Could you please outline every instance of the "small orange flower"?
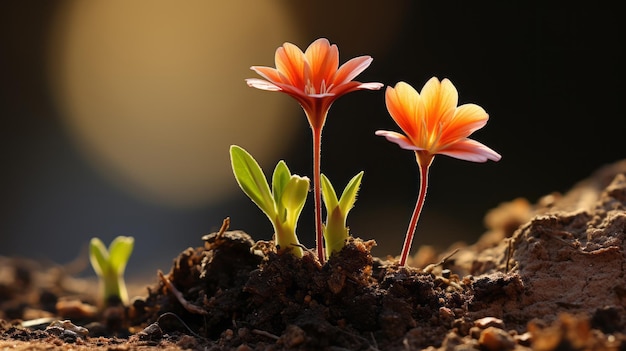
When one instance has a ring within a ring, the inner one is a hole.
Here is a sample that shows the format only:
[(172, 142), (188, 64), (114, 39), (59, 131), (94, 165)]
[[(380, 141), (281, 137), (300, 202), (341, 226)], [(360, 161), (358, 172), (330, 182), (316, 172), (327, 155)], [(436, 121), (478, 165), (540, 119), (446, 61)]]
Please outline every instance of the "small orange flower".
[(275, 68), (260, 66), (251, 66), (253, 70), (265, 79), (251, 78), (246, 80), (248, 86), (269, 91), (281, 91), (296, 99), (302, 107), (306, 115), (313, 134), (313, 175), (315, 202), (316, 248), (320, 262), (324, 264), (324, 258), (321, 210), (321, 183), (320, 179), (321, 137), (322, 130), (329, 110), (334, 101), (339, 97), (350, 92), (358, 90), (378, 90), (384, 85), (380, 83), (363, 83), (353, 80), (371, 64), (372, 60), (371, 56), (362, 56), (351, 59), (339, 67), (339, 53), (336, 44), (331, 45), (327, 39), (321, 38), (314, 41), (304, 52), (292, 43), (285, 43), (275, 51)]
[(403, 82), (397, 83), (395, 87), (386, 87), (386, 103), (388, 111), (394, 120), (406, 135), (397, 132), (380, 130), (376, 131), (376, 135), (382, 136), (404, 148), (415, 152), (421, 179), (418, 197), (408, 228), (400, 257), (399, 264), (404, 266), (409, 255), (411, 245), (417, 224), (424, 202), (428, 186), (428, 179), (429, 169), (436, 153), (474, 162), (497, 161), (501, 159), (501, 155), (488, 147), (474, 140), (468, 138), (473, 132), (483, 127), (488, 119), (488, 114), (480, 106), (473, 104), (465, 104), (457, 107), (458, 99), (458, 92), (452, 83), (446, 79), (441, 82), (434, 76), (422, 88), (421, 94), (408, 84)]
[(327, 112), (334, 101), (339, 97), (350, 92), (363, 89), (378, 90), (384, 85), (380, 83), (363, 83), (352, 80), (371, 65), (372, 60), (371, 56), (362, 56), (351, 59), (339, 68), (339, 53), (336, 44), (331, 45), (327, 39), (321, 38), (315, 41), (303, 52), (295, 45), (287, 42), (277, 49), (275, 55), (275, 62), (276, 68), (260, 66), (252, 66), (251, 69), (266, 79), (251, 78), (245, 80), (249, 86), (268, 91), (283, 91), (297, 100), (305, 111), (312, 127), (320, 127), (324, 124)]
[(420, 94), (408, 84), (403, 82), (396, 83), (395, 88), (387, 87), (386, 92), (386, 103), (389, 113), (406, 135), (391, 131), (377, 131), (376, 135), (383, 136), (405, 149), (418, 151), (430, 155), (441, 154), (465, 160), (476, 162), (484, 162), (488, 160), (498, 161), (502, 156), (483, 144), (468, 138), (470, 134), (481, 128), (487, 123), (488, 115), (483, 108), (474, 104), (465, 104), (457, 107), (458, 97), (457, 91), (453, 84), (446, 78), (441, 82), (434, 76), (424, 86)]

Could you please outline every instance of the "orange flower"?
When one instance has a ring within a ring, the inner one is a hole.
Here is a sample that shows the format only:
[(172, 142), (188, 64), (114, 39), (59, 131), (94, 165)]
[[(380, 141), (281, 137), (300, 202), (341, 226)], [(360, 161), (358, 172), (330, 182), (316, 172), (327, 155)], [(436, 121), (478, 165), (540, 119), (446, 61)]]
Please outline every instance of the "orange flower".
[(488, 160), (497, 161), (502, 157), (490, 148), (474, 140), (467, 138), (470, 134), (481, 128), (487, 123), (488, 115), (483, 108), (474, 104), (465, 104), (457, 107), (458, 97), (457, 91), (453, 84), (446, 78), (441, 82), (434, 76), (424, 86), (420, 94), (412, 87), (406, 83), (402, 82), (397, 83), (395, 88), (387, 87), (386, 92), (386, 103), (389, 113), (406, 135), (391, 131), (376, 131), (376, 135), (383, 136), (405, 149), (418, 151), (430, 155), (441, 154), (465, 160), (476, 162), (484, 162)]
[(372, 60), (371, 56), (362, 56), (351, 59), (339, 68), (339, 53), (336, 44), (331, 45), (327, 39), (321, 38), (315, 41), (303, 52), (295, 45), (287, 42), (277, 49), (275, 55), (275, 62), (276, 68), (260, 66), (251, 66), (253, 70), (265, 79), (251, 78), (245, 80), (249, 86), (268, 91), (281, 91), (295, 98), (303, 108), (312, 127), (322, 127), (325, 121), (326, 114), (334, 101), (340, 96), (353, 91), (365, 89), (378, 90), (384, 85), (380, 83), (363, 83), (352, 80), (371, 65)]
[(457, 107), (458, 95), (456, 88), (449, 80), (445, 79), (441, 82), (434, 76), (423, 86), (421, 94), (405, 82), (398, 82), (394, 88), (386, 87), (386, 103), (388, 111), (394, 120), (407, 135), (391, 131), (378, 130), (375, 134), (381, 136), (405, 149), (411, 150), (415, 152), (421, 179), (418, 197), (408, 228), (400, 257), (399, 264), (404, 266), (409, 255), (411, 245), (417, 224), (424, 202), (427, 190), (429, 169), (436, 154), (441, 154), (465, 160), (477, 162), (484, 162), (488, 160), (498, 161), (502, 156), (486, 146), (474, 140), (468, 138), (473, 132), (483, 127), (488, 119), (488, 115), (480, 106), (473, 104), (465, 104)]
[(246, 80), (248, 86), (269, 91), (281, 91), (295, 98), (301, 105), (308, 119), (313, 135), (313, 174), (315, 205), (316, 243), (317, 254), (320, 262), (324, 264), (324, 256), (321, 211), (321, 183), (320, 179), (321, 135), (328, 111), (333, 103), (338, 97), (353, 91), (366, 89), (371, 90), (378, 90), (384, 85), (380, 83), (363, 83), (352, 80), (371, 65), (372, 60), (371, 56), (362, 56), (351, 59), (339, 68), (339, 53), (336, 45), (331, 45), (327, 39), (321, 38), (315, 41), (303, 52), (296, 46), (290, 43), (285, 43), (276, 50), (275, 57), (276, 68), (260, 66), (254, 66), (250, 68), (266, 79), (251, 78)]

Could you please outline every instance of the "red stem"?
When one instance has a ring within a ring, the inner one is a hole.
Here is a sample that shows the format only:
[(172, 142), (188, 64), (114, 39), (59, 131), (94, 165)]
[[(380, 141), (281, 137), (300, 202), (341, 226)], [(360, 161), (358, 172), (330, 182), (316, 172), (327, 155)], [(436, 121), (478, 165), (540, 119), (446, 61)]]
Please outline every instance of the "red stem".
[(323, 231), (321, 207), (321, 182), (320, 178), (321, 170), (321, 139), (322, 127), (312, 127), (313, 135), (313, 174), (315, 205), (315, 217), (316, 239), (316, 249), (319, 261), (323, 265), (325, 261), (323, 238)]
[(400, 266), (404, 266), (409, 255), (417, 224), (419, 218), (423, 207), (428, 185), (428, 178), (429, 168), (433, 160), (433, 156), (416, 151), (416, 157), (420, 174), (420, 186), (418, 198), (410, 222), (405, 238), (399, 264)]

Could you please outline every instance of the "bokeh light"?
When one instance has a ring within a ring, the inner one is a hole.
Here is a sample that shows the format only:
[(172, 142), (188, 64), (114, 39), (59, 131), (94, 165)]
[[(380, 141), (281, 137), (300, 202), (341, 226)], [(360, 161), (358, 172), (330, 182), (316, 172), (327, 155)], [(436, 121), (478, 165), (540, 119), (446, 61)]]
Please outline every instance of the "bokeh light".
[[(228, 158), (228, 145), (239, 144), (250, 149), (261, 162), (275, 159), (290, 143), (296, 123), (301, 121), (291, 116), (298, 112), (298, 106), (287, 99), (271, 94), (262, 94), (247, 88), (244, 79), (255, 74), (247, 68), (253, 64), (273, 64), (273, 50), (284, 41), (299, 41), (298, 31), (285, 9), (274, 2), (227, 1), (223, 2), (189, 1), (174, 4), (168, 1), (116, 1), (69, 1), (59, 11), (53, 29), (51, 56), (52, 90), (56, 95), (62, 117), (72, 137), (88, 161), (119, 186), (145, 199), (166, 205), (188, 206), (218, 202), (235, 189)], [(276, 131), (280, 131), (280, 139), (276, 138)]]

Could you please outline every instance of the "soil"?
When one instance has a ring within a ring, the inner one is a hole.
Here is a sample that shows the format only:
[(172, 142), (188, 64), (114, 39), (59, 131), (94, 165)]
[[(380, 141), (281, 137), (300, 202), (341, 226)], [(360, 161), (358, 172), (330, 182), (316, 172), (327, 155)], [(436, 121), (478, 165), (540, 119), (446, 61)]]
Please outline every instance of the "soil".
[(220, 231), (204, 236), (199, 247), (187, 249), (179, 255), (168, 273), (157, 272), (158, 281), (127, 307), (111, 300), (107, 308), (97, 308), (93, 281), (76, 278), (67, 267), (57, 267), (18, 258), (0, 258), (0, 349), (29, 350), (442, 350), (626, 350), (626, 160), (602, 168), (564, 194), (548, 194), (533, 204), (522, 198), (505, 203), (487, 213), (485, 220), (489, 230), (473, 245), (455, 245), (438, 254), (424, 246), (405, 267), (398, 266), (396, 257), (376, 258), (369, 252), (376, 242), (352, 237), (343, 250), (321, 265), (311, 252), (302, 259), (278, 253), (272, 242), (255, 241), (245, 232), (228, 230), (228, 220)]

